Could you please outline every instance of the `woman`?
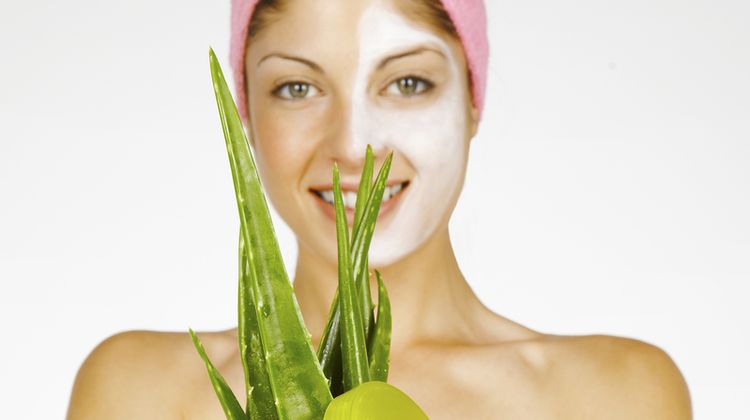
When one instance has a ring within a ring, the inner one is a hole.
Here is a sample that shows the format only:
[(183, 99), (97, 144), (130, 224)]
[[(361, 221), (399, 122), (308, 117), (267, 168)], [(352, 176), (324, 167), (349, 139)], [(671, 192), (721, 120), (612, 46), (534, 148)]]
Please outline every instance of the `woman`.
[[(470, 142), (477, 130), (483, 103), (487, 56), (484, 8), (481, 0), (306, 0), (264, 1), (233, 1), (233, 64), (238, 87), (238, 101), (268, 198), (296, 234), (299, 251), (293, 286), (303, 315), (317, 347), (336, 285), (336, 244), (331, 195), (331, 166), (338, 162), (348, 207), (352, 207), (367, 144), (374, 146), (377, 167), (391, 149), (395, 156), (370, 255), (370, 266), (381, 270), (391, 296), (394, 318), (390, 382), (407, 393), (434, 419), (536, 418), (689, 419), (692, 413), (686, 384), (676, 366), (661, 349), (635, 340), (608, 336), (555, 336), (536, 332), (492, 312), (479, 301), (463, 278), (451, 246), (447, 225), (463, 185)], [(108, 338), (91, 353), (76, 378), (68, 419), (219, 419), (224, 418), (205, 372), (186, 333), (126, 332)], [(236, 329), (200, 335), (208, 352), (238, 396), (244, 391), (244, 377), (238, 353)]]

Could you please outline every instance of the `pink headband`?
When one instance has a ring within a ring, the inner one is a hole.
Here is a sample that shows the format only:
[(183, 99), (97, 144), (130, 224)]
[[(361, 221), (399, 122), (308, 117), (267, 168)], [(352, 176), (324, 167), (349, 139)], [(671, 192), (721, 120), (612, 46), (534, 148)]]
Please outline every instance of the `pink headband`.
[[(472, 97), (474, 106), (478, 109), (480, 119), (482, 113), (486, 83), (488, 58), (489, 52), (486, 23), (486, 14), (483, 0), (441, 0), (443, 6), (453, 22), (462, 42), (472, 80), (473, 88)], [(248, 120), (246, 99), (245, 60), (245, 53), (249, 23), (258, 0), (232, 0), (231, 15), (231, 26), (230, 59), (235, 82), (238, 108), (240, 115), (246, 125)]]

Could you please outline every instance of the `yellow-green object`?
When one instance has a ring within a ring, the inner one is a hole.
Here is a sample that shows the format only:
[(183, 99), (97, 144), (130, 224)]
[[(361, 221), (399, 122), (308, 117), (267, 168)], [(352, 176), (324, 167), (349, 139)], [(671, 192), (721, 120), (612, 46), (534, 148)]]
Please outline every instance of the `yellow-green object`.
[(427, 416), (414, 401), (409, 398), (406, 394), (395, 387), (386, 383), (378, 381), (369, 381), (335, 398), (329, 405), (325, 414), (324, 420), (427, 420)]

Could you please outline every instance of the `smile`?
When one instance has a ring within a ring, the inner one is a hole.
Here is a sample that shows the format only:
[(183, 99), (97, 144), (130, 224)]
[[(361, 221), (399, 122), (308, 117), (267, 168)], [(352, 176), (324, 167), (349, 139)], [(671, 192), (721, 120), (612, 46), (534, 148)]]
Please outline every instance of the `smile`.
[[(410, 183), (409, 181), (403, 181), (387, 186), (384, 190), (379, 214), (379, 218), (393, 208), (404, 194)], [(315, 198), (315, 200), (327, 216), (335, 221), (335, 216), (333, 194), (332, 187), (327, 186), (323, 188), (309, 188), (309, 190)], [(342, 197), (344, 201), (345, 210), (349, 224), (352, 223), (357, 193), (355, 185), (342, 185)]]
[[(386, 187), (384, 191), (381, 204), (387, 202), (408, 186), (409, 180)], [(344, 190), (342, 187), (342, 195), (345, 208), (353, 210), (355, 206), (357, 192), (352, 190)], [(326, 202), (332, 205), (334, 204), (334, 193), (332, 189), (324, 190), (311, 189), (309, 190)]]

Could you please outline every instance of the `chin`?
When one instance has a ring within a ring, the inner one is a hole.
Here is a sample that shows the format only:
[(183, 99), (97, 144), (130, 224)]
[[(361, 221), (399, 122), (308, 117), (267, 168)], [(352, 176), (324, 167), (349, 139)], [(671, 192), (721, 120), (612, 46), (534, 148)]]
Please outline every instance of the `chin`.
[(368, 254), (368, 264), (373, 268), (380, 268), (390, 266), (411, 256), (430, 241), (435, 239), (435, 235), (440, 228), (442, 219), (438, 215), (443, 213), (444, 209), (433, 206), (434, 212), (426, 212), (414, 206), (405, 206), (396, 214), (391, 215), (392, 219), (386, 224), (379, 227), (376, 225), (374, 234)]
[(380, 251), (371, 248), (368, 257), (368, 263), (371, 268), (375, 268), (380, 269), (391, 265), (399, 261), (409, 254), (409, 251), (395, 250), (389, 250), (385, 252)]
[(380, 268), (392, 265), (404, 259), (415, 252), (425, 241), (428, 237), (419, 237), (418, 232), (414, 232), (409, 229), (388, 229), (375, 236), (372, 241), (368, 255), (368, 264), (373, 268)]

